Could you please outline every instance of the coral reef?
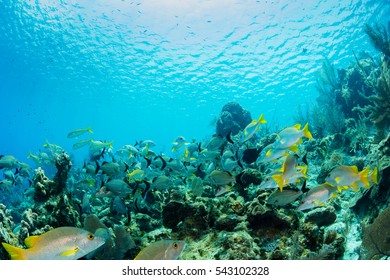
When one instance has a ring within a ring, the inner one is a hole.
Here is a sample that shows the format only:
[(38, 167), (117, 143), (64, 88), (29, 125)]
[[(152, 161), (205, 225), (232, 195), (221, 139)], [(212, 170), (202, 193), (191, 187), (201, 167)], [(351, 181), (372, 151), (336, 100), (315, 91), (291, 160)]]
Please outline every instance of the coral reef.
[(229, 102), (223, 106), (222, 110), (217, 120), (216, 127), (216, 131), (217, 135), (227, 136), (230, 131), (234, 135), (238, 134), (241, 131), (252, 121), (252, 118), (250, 112), (242, 108), (241, 105), (236, 102)]
[(12, 231), (14, 227), (14, 223), (10, 212), (6, 207), (5, 205), (0, 203), (0, 242), (4, 242), (9, 243), (12, 241)]
[(390, 256), (390, 206), (389, 206), (380, 213), (373, 223), (364, 228), (363, 236), (363, 240), (362, 244), (365, 250), (365, 254), (364, 255), (365, 259), (377, 259), (385, 256), (388, 257)]

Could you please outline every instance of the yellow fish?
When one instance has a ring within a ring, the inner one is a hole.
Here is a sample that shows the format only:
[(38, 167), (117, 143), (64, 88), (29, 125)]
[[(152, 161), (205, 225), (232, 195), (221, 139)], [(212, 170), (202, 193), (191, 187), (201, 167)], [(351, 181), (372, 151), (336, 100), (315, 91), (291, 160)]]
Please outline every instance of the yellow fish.
[[(333, 169), (326, 178), (327, 182), (336, 186), (349, 186), (355, 189), (357, 189), (360, 184), (368, 188), (370, 185), (369, 180), (369, 176), (370, 166), (359, 172), (357, 166), (350, 166), (342, 165)], [(373, 182), (377, 182), (377, 171), (374, 170), (374, 175), (372, 179)]]
[(89, 128), (80, 128), (82, 129), (77, 129), (68, 133), (67, 138), (74, 138), (79, 136), (85, 133), (91, 133), (92, 135), (93, 131)]
[(313, 187), (307, 192), (302, 200), (300, 205), (297, 209), (302, 211), (305, 210), (325, 205), (326, 201), (333, 198), (337, 196), (335, 192), (338, 190), (337, 188), (328, 183), (323, 183), (323, 184)]
[(294, 154), (287, 156), (285, 162), (284, 162), (280, 171), (283, 172), (280, 174), (272, 175), (272, 179), (278, 184), (280, 191), (282, 191), (284, 186), (288, 184), (289, 183), (294, 183), (298, 178), (302, 177), (306, 177), (306, 175), (307, 167), (305, 167), (297, 166), (298, 156)]
[(308, 122), (301, 131), (300, 129), (301, 125), (297, 124), (291, 127), (286, 128), (279, 133), (278, 136), (278, 140), (273, 144), (273, 148), (276, 149), (287, 149), (293, 146), (302, 142), (302, 137), (307, 137), (305, 138), (311, 139), (313, 138), (311, 133), (308, 128)]
[(31, 236), (25, 239), (26, 249), (19, 248), (6, 243), (1, 243), (10, 256), (12, 260), (76, 260), (86, 255), (100, 247), (105, 243), (105, 239), (97, 236), (83, 229), (74, 227), (59, 227), (38, 236)]
[(245, 127), (244, 132), (244, 137), (241, 141), (242, 144), (252, 138), (257, 131), (259, 131), (260, 127), (261, 124), (265, 124), (268, 122), (264, 119), (263, 114), (261, 114), (258, 120), (254, 120)]

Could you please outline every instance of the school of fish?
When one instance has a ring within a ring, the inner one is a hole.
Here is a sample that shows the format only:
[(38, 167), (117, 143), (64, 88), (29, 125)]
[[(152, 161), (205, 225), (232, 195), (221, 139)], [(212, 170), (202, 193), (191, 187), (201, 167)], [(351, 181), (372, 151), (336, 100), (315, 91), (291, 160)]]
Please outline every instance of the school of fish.
[[(367, 166), (360, 172), (356, 166), (340, 165), (331, 170), (323, 183), (318, 184), (309, 180), (309, 164), (306, 159), (306, 152), (300, 143), (313, 139), (307, 123), (303, 128), (298, 124), (285, 128), (278, 133), (273, 143), (262, 146), (258, 135), (262, 126), (267, 123), (262, 113), (259, 118), (254, 120), (239, 134), (223, 136), (215, 135), (206, 141), (186, 140), (184, 136), (179, 136), (172, 142), (171, 155), (156, 152), (152, 149), (157, 145), (151, 140), (138, 141), (133, 145), (126, 145), (114, 150), (114, 141), (95, 140), (90, 137), (94, 132), (89, 128), (81, 128), (70, 132), (66, 137), (74, 141), (73, 150), (88, 149), (88, 157), (82, 166), (74, 166), (71, 180), (74, 191), (83, 190), (82, 211), (87, 212), (92, 199), (106, 198), (110, 200), (110, 210), (121, 215), (128, 215), (129, 211), (136, 211), (147, 204), (147, 197), (150, 192), (159, 191), (168, 191), (178, 185), (184, 185), (195, 197), (202, 196), (205, 185), (211, 186), (214, 191), (214, 196), (218, 197), (235, 190), (235, 186), (240, 183), (242, 174), (249, 168), (260, 170), (260, 166), (266, 167), (258, 188), (269, 193), (267, 203), (276, 207), (283, 207), (293, 203), (298, 211), (303, 211), (325, 205), (328, 201), (347, 191), (357, 192), (378, 183), (378, 169)], [(97, 249), (105, 243), (104, 239), (80, 228), (60, 227), (36, 237), (32, 236), (25, 240), (26, 250), (2, 243), (12, 259), (78, 259)], [(0, 156), (0, 168), (3, 172), (3, 178), (0, 182), (1, 191), (10, 191), (13, 186), (26, 184), (25, 196), (33, 196), (34, 190), (31, 185), (31, 176), (33, 169), (29, 164), (19, 161), (11, 155)], [(161, 240), (143, 249), (135, 259), (178, 259), (187, 244), (181, 240)], [(64, 151), (60, 146), (46, 142), (43, 150), (36, 153), (30, 153), (28, 157), (38, 166), (55, 165), (55, 156)], [(130, 210), (129, 206), (128, 199), (133, 202)]]

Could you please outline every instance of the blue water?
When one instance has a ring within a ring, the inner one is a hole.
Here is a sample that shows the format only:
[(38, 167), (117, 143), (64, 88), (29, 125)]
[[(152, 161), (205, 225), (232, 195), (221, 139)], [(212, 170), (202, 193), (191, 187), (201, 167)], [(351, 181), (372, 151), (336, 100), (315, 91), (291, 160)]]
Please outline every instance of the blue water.
[(172, 141), (181, 134), (188, 140), (194, 138), (200, 141), (214, 133), (215, 129), (210, 123), (220, 112), (223, 105), (230, 101), (237, 101), (256, 118), (263, 112), (271, 127), (282, 127), (293, 124), (293, 117), (299, 106), (310, 108), (318, 94), (315, 88), (316, 75), (325, 56), (338, 68), (344, 68), (354, 61), (353, 52), (367, 51), (371, 55), (377, 55), (364, 31), (364, 23), (387, 23), (390, 13), (389, 2), (385, 0), (347, 1), (259, 1), (197, 0), (179, 1), (169, 0), (147, 1), (68, 1), (50, 0), (42, 1), (0, 0), (0, 93), (1, 99), (0, 120), (0, 154), (11, 154), (24, 162), (29, 152), (37, 152), (46, 141), (60, 145), (70, 152), (73, 141), (66, 138), (68, 131), (83, 127), (90, 127), (94, 130), (93, 138), (114, 142), (114, 147), (119, 149), (123, 144), (134, 144), (136, 140), (151, 139), (158, 144), (156, 150), (169, 153)]

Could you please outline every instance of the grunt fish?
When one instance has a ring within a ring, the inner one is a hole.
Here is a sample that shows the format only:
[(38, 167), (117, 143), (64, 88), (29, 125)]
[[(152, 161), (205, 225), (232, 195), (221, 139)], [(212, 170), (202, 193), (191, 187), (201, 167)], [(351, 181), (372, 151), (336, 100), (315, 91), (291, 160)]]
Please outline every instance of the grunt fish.
[(74, 130), (69, 133), (68, 132), (67, 138), (73, 138), (77, 137), (86, 133), (91, 133), (92, 135), (93, 131), (89, 128), (82, 128)]
[(25, 243), (28, 248), (26, 249), (19, 248), (6, 243), (1, 243), (10, 256), (12, 260), (75, 260), (80, 258), (95, 250), (104, 244), (106, 242), (103, 238), (96, 236), (92, 233), (80, 228), (72, 227), (59, 227), (38, 236), (30, 236), (25, 239)]
[(148, 246), (140, 251), (134, 260), (177, 260), (186, 246), (186, 244), (184, 241), (166, 240), (160, 240)]

